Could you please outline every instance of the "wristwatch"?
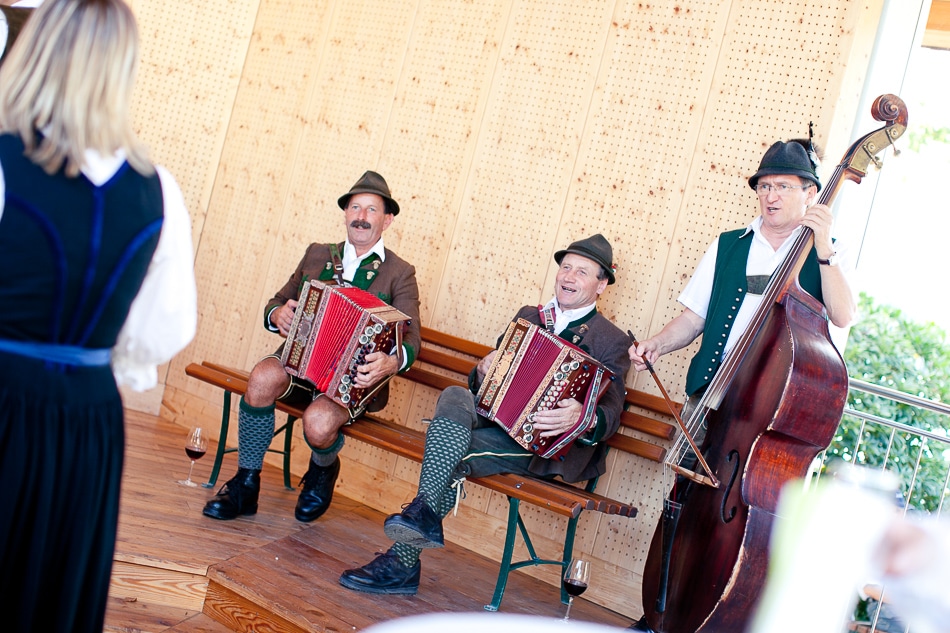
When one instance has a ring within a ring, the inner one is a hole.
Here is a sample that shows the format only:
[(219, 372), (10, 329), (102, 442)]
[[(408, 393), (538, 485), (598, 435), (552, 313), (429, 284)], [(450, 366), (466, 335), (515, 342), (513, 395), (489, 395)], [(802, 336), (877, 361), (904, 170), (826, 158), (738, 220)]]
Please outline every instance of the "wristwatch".
[(836, 266), (838, 263), (837, 253), (833, 253), (828, 259), (817, 258), (818, 263), (821, 265), (832, 266)]

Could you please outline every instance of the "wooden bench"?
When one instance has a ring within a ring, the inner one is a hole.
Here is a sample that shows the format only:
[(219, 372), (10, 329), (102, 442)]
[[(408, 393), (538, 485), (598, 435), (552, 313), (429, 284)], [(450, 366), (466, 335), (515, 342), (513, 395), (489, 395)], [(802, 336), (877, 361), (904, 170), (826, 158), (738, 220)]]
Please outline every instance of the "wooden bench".
[[(581, 486), (511, 474), (501, 474), (479, 478), (467, 478), (471, 482), (506, 495), (510, 503), (506, 537), (499, 574), (492, 600), (485, 608), (494, 612), (500, 606), (510, 572), (525, 566), (551, 564), (565, 567), (571, 559), (578, 518), (584, 510), (635, 518), (638, 509), (628, 502), (609, 498), (595, 492), (597, 480), (593, 479)], [(467, 376), (476, 363), (494, 348), (423, 327), (421, 348), (414, 366), (393, 380), (405, 380), (439, 390), (452, 385), (467, 386)], [(630, 429), (664, 441), (672, 439), (675, 429), (668, 421), (654, 419), (649, 412), (673, 420), (663, 398), (641, 392), (628, 390), (620, 431), (606, 441), (611, 450), (618, 450), (658, 462), (664, 459), (666, 450), (662, 447), (629, 434)], [(343, 433), (352, 438), (421, 463), (424, 446), (424, 433), (373, 414), (366, 414), (354, 423), (343, 427)], [(207, 362), (186, 366), (186, 374), (224, 390), (221, 430), (211, 475), (205, 487), (214, 487), (224, 454), (238, 449), (226, 447), (231, 409), (231, 394), (243, 395), (247, 386), (248, 372)], [(521, 501), (541, 507), (568, 518), (562, 560), (545, 560), (537, 555), (520, 513)], [(275, 437), (283, 432), (283, 450), (270, 449), (284, 455), (284, 485), (292, 489), (290, 481), (290, 450), (294, 424), (302, 415), (301, 409), (278, 402), (277, 408), (287, 414), (287, 421), (275, 431)], [(530, 557), (524, 561), (511, 562), (515, 541), (518, 532), (522, 537)], [(569, 596), (561, 589), (561, 599), (566, 603)]]

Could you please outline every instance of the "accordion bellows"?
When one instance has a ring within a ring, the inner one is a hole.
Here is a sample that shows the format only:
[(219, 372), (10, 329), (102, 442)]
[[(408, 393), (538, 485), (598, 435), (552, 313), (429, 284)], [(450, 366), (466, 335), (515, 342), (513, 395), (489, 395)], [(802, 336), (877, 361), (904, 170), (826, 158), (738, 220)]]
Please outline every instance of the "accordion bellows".
[(410, 317), (370, 293), (355, 287), (332, 286), (316, 280), (310, 280), (304, 284), (281, 359), (288, 374), (308, 380), (320, 391), (349, 410), (351, 417), (359, 417), (387, 379), (368, 388), (359, 388), (354, 385), (357, 366), (364, 364), (366, 355), (378, 351), (390, 354), (402, 346), (402, 326)]
[[(589, 429), (595, 422), (597, 402), (608, 386), (612, 373), (604, 366), (581, 350), (546, 330), (523, 319), (519, 319), (509, 325), (476, 397), (476, 412), (501, 425), (520, 446), (544, 458), (562, 458), (577, 437)], [(582, 403), (582, 415), (570, 429), (558, 436), (542, 438), (533, 425), (533, 413), (554, 408), (559, 400), (572, 398)]]

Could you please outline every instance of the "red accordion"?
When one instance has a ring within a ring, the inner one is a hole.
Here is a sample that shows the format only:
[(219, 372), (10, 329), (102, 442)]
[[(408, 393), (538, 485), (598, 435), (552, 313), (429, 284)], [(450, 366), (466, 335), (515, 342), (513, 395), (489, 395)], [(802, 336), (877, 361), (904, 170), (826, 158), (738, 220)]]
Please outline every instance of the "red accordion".
[(308, 380), (319, 390), (349, 410), (351, 417), (359, 417), (373, 396), (389, 379), (367, 388), (356, 387), (354, 383), (358, 365), (364, 364), (366, 355), (375, 352), (391, 353), (402, 348), (402, 324), (410, 320), (408, 316), (369, 293), (358, 288), (334, 286), (315, 280), (310, 280), (304, 284), (281, 358), (284, 368), (289, 374)]
[[(600, 363), (579, 349), (550, 332), (523, 319), (510, 323), (475, 400), (477, 412), (501, 425), (520, 446), (545, 458), (562, 458), (576, 438), (590, 428), (596, 419), (596, 404), (609, 385), (612, 373)], [(542, 438), (533, 426), (533, 413), (554, 408), (559, 401), (570, 397), (582, 403), (582, 413), (579, 420), (567, 431), (559, 436)]]

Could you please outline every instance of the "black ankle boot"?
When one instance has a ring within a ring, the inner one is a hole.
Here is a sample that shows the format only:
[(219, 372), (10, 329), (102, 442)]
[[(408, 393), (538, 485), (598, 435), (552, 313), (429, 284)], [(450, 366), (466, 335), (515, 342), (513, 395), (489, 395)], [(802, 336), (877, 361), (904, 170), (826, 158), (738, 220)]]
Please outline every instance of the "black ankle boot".
[(384, 522), (384, 531), (387, 537), (396, 542), (405, 544), (420, 548), (444, 548), (444, 536), (441, 518), (427, 504), (424, 495), (419, 495), (410, 503), (404, 507), (401, 513), (390, 515)]
[(398, 594), (413, 595), (417, 593), (421, 574), (421, 561), (417, 561), (412, 567), (407, 567), (402, 564), (394, 553), (389, 551), (380, 554), (372, 561), (363, 567), (344, 571), (339, 580), (340, 584), (347, 588), (359, 591), (378, 594)]
[(203, 514), (216, 519), (227, 520), (233, 519), (240, 515), (252, 515), (257, 512), (260, 487), (260, 470), (239, 468), (237, 474), (225, 483), (214, 497), (207, 502), (203, 510)]
[(302, 487), (295, 510), (295, 516), (298, 521), (305, 522), (311, 522), (322, 516), (330, 506), (334, 488), (340, 469), (340, 460), (338, 456), (331, 465), (326, 467), (318, 466), (311, 460), (307, 471), (301, 481)]

